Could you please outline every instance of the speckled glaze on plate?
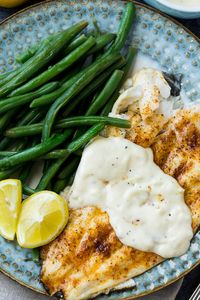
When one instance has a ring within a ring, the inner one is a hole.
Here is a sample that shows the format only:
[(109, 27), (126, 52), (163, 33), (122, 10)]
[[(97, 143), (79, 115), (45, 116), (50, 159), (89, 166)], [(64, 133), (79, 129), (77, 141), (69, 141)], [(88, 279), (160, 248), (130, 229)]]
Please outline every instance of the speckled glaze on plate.
[[(33, 44), (52, 33), (66, 28), (72, 24), (82, 19), (86, 19), (91, 23), (94, 16), (103, 30), (108, 30), (113, 32), (117, 31), (118, 25), (125, 2), (114, 0), (87, 0), (71, 1), (58, 0), (56, 1), (48, 1), (24, 10), (3, 22), (0, 26), (0, 73), (16, 67), (15, 59), (16, 55), (25, 49), (29, 45)], [(161, 67), (169, 72), (184, 74), (183, 84), (185, 91), (185, 95), (192, 101), (200, 100), (200, 50), (199, 41), (191, 34), (178, 24), (169, 18), (146, 6), (138, 3), (137, 6), (137, 17), (134, 23), (132, 33), (127, 44), (131, 44), (137, 46), (140, 52), (155, 60)], [(112, 292), (108, 295), (102, 295), (97, 298), (99, 300), (133, 299), (139, 296), (148, 294), (165, 286), (176, 280), (187, 273), (200, 262), (200, 232), (198, 232), (193, 239), (189, 250), (182, 256), (177, 258), (169, 259), (134, 279), (135, 287), (129, 290)], [(26, 249), (22, 249), (14, 242), (9, 242), (0, 237), (0, 269), (10, 277), (22, 284), (41, 293), (46, 293), (39, 279), (40, 267), (31, 260), (31, 251)]]

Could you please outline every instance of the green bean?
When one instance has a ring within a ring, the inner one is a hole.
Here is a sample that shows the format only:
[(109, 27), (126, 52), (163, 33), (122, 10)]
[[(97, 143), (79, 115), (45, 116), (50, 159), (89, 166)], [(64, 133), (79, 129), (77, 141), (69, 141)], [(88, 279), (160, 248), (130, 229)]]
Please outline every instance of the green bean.
[(81, 35), (72, 41), (63, 52), (64, 56), (68, 54), (75, 49), (85, 42), (87, 39), (87, 37), (83, 34)]
[(36, 44), (35, 44), (29, 48), (27, 49), (16, 57), (16, 61), (19, 63), (24, 63), (32, 57), (45, 43), (50, 41), (56, 37), (59, 33), (57, 32), (56, 34), (52, 35), (51, 35), (45, 39), (43, 40), (42, 40)]
[(130, 70), (132, 69), (134, 60), (137, 53), (137, 49), (133, 47), (130, 47), (128, 51), (128, 53), (126, 59), (126, 63), (123, 69), (124, 75), (122, 79), (122, 83), (120, 84), (123, 84), (127, 78), (128, 75)]
[(90, 51), (87, 53), (90, 55), (96, 53), (102, 49), (107, 45), (113, 41), (115, 39), (116, 35), (112, 33), (106, 33), (102, 35), (101, 35), (96, 38), (96, 45), (94, 45)]
[[(74, 152), (86, 144), (94, 137), (100, 132), (103, 130), (104, 126), (104, 124), (96, 124), (87, 131), (86, 133), (76, 140), (71, 142), (68, 146), (67, 149), (69, 153), (69, 154)], [(37, 191), (42, 190), (44, 190), (48, 185), (48, 184), (55, 175), (61, 166), (66, 160), (69, 155), (65, 157), (60, 159), (59, 159), (52, 164), (46, 173), (41, 179), (36, 189)]]
[(39, 248), (34, 248), (36, 249), (32, 249), (32, 261), (38, 264), (40, 263), (40, 253)]
[(45, 190), (52, 179), (58, 171), (61, 166), (69, 156), (70, 154), (69, 152), (65, 157), (57, 160), (53, 163), (51, 165), (45, 174), (43, 174), (42, 178), (41, 178), (39, 183), (36, 188), (36, 192), (43, 190)]
[(20, 179), (23, 183), (27, 181), (25, 180), (27, 180), (29, 175), (30, 175), (30, 171), (32, 167), (32, 164), (27, 164), (26, 166), (22, 168), (22, 171), (21, 169), (18, 179), (19, 177), (19, 181)]
[[(8, 147), (13, 143), (12, 139), (10, 139), (6, 137), (2, 139), (0, 143), (0, 150), (3, 150)], [(12, 115), (15, 114), (19, 111), (14, 110), (13, 111), (9, 111), (8, 113), (1, 117), (4, 118), (4, 116), (5, 116), (10, 113)], [(21, 120), (16, 124), (21, 125), (27, 124), (21, 121), (23, 120)], [(2, 128), (3, 130), (3, 127)], [(11, 113), (12, 112), (12, 114)]]
[[(68, 150), (66, 149), (58, 149), (56, 150), (50, 151), (50, 152), (44, 155), (39, 157), (38, 160), (42, 160), (40, 159), (47, 160), (51, 160), (66, 157), (67, 154), (68, 156)], [(19, 151), (0, 151), (0, 159), (6, 157), (12, 156), (13, 155), (19, 153)], [(78, 150), (77, 151), (73, 153), (77, 155), (77, 156), (81, 156), (82, 155), (82, 151)]]
[(28, 49), (26, 50), (21, 54), (16, 57), (16, 61), (19, 63), (24, 63), (32, 57), (37, 51), (40, 48), (41, 44), (42, 43), (38, 43), (40, 44), (34, 45)]
[[(96, 44), (93, 46), (91, 50), (89, 50), (88, 55), (90, 55), (96, 53), (102, 49), (107, 45), (113, 41), (115, 39), (116, 35), (112, 33), (105, 33), (105, 34), (95, 37)], [(76, 48), (79, 41), (78, 40), (80, 38), (81, 41), (81, 36), (78, 39), (77, 37), (77, 41), (75, 39), (73, 44), (73, 42), (68, 46), (66, 50), (66, 54), (73, 50), (75, 48)]]
[(92, 21), (93, 24), (95, 29), (94, 34), (95, 37), (99, 37), (97, 36), (101, 35), (101, 30), (99, 26), (96, 18), (94, 17)]
[(73, 124), (74, 127), (76, 123), (77, 124), (76, 126), (94, 125), (97, 123), (103, 123), (107, 125), (110, 125), (122, 128), (128, 128), (131, 126), (129, 121), (127, 120), (116, 118), (109, 117), (93, 116), (77, 116), (79, 117), (74, 117), (68, 118), (58, 121), (56, 128), (67, 128), (70, 126), (71, 128), (72, 124)]
[[(39, 159), (46, 159), (44, 160), (63, 158), (68, 153), (66, 149), (57, 149), (59, 150), (55, 150), (50, 152), (45, 155), (38, 158)], [(9, 157), (15, 154), (17, 154), (20, 152), (18, 151), (0, 151), (0, 159), (5, 157)]]
[[(58, 34), (58, 32), (55, 34), (50, 36), (46, 39), (41, 41), (37, 44), (34, 45), (30, 48), (26, 50), (16, 58), (16, 61), (20, 63), (24, 63), (25, 62), (33, 56), (43, 44), (44, 42), (49, 41), (50, 41), (56, 37), (60, 32)], [(64, 52), (64, 56), (65, 55), (73, 50), (79, 46), (84, 42), (85, 42), (87, 38), (86, 37), (83, 33), (82, 35), (77, 38), (74, 40), (69, 44)]]
[(69, 153), (67, 149), (56, 149), (58, 150), (54, 150), (48, 153), (41, 157), (41, 158), (45, 160), (49, 160), (63, 158), (67, 156), (68, 156)]
[(11, 168), (7, 170), (1, 171), (0, 172), (0, 180), (2, 180), (6, 179), (10, 177), (10, 175), (14, 174), (19, 168), (19, 166), (17, 167)]
[(58, 194), (62, 191), (63, 191), (65, 187), (66, 187), (69, 180), (69, 178), (67, 177), (64, 179), (57, 179), (53, 188), (53, 191)]
[(80, 137), (77, 139), (76, 139), (69, 144), (67, 148), (70, 154), (76, 151), (82, 147), (82, 146), (87, 144), (90, 140), (102, 131), (105, 126), (105, 124), (100, 123), (95, 125), (94, 125), (88, 130)]
[(85, 87), (99, 74), (115, 62), (121, 57), (120, 54), (116, 53), (112, 53), (112, 54), (105, 55), (101, 58), (99, 59), (90, 66), (81, 72), (79, 73), (79, 77), (77, 81), (64, 93), (52, 104), (46, 116), (42, 133), (42, 140), (46, 140), (50, 135), (53, 124), (56, 117), (60, 109), (64, 106)]
[(4, 79), (13, 72), (16, 70), (11, 70), (9, 71), (5, 72), (7, 73), (0, 74), (0, 80), (3, 80)]
[(95, 92), (97, 88), (98, 88), (102, 85), (112, 72), (118, 68), (121, 68), (125, 63), (125, 61), (123, 57), (119, 60), (119, 61), (114, 64), (104, 72), (97, 77), (97, 78), (92, 81), (90, 85), (85, 88), (77, 98), (73, 100), (73, 102), (68, 105), (65, 110), (63, 114), (63, 116), (68, 116), (76, 107), (79, 103), (80, 102), (85, 99), (87, 100), (90, 95), (94, 92)]
[(0, 150), (3, 150), (9, 146), (10, 142), (12, 142), (9, 138), (5, 137), (0, 141)]
[(35, 98), (45, 94), (54, 90), (58, 87), (59, 83), (57, 82), (51, 82), (46, 84), (38, 90), (24, 95), (15, 96), (1, 100), (0, 103), (0, 114), (2, 114), (10, 110), (23, 105), (30, 102)]
[(76, 74), (78, 75), (75, 75), (61, 86), (61, 87), (53, 92), (46, 95), (44, 95), (34, 100), (30, 105), (31, 108), (35, 108), (40, 106), (44, 106), (48, 105), (52, 103), (59, 97), (73, 84), (77, 81), (77, 76), (80, 74)]
[(76, 172), (74, 172), (70, 177), (68, 182), (68, 186), (71, 186), (73, 183), (75, 178)]
[[(40, 158), (47, 159), (53, 159), (62, 158), (66, 156), (68, 152), (68, 150), (66, 149), (56, 149), (58, 150), (54, 150), (46, 154), (42, 157)], [(81, 155), (82, 157), (82, 150), (80, 149), (76, 151), (75, 150), (74, 154), (80, 157)]]
[[(67, 154), (68, 156), (68, 150), (66, 149), (59, 149), (51, 151), (50, 152), (44, 155), (39, 157), (38, 160), (51, 160), (66, 157)], [(8, 157), (13, 155), (19, 153), (19, 151), (0, 151), (0, 159), (6, 157)], [(80, 150), (78, 150), (74, 152), (74, 154), (80, 157), (82, 155), (82, 151)]]
[[(93, 125), (97, 123), (105, 123), (106, 125), (110, 125), (122, 128), (126, 128), (130, 127), (130, 123), (129, 121), (117, 118), (106, 117), (96, 116), (80, 116), (76, 117), (73, 117), (59, 120), (57, 124), (55, 126), (56, 129), (76, 127)], [(8, 129), (5, 133), (5, 137), (6, 136), (10, 138), (17, 138), (30, 136), (39, 134), (42, 132), (43, 124), (44, 123), (37, 123), (29, 126), (20, 126)]]
[(19, 140), (16, 144), (15, 146), (15, 150), (19, 152), (24, 149), (27, 145), (28, 142), (27, 139), (22, 139), (24, 140)]
[(40, 110), (42, 111), (37, 111), (33, 118), (26, 124), (29, 125), (30, 125), (42, 120), (46, 114), (46, 110)]
[(60, 173), (59, 172), (58, 178), (54, 186), (54, 189), (53, 189), (56, 193), (60, 193), (66, 186), (71, 174), (76, 170), (80, 161), (80, 158), (76, 157), (73, 159), (68, 163), (67, 164)]
[[(110, 78), (102, 90), (99, 94), (93, 101), (89, 107), (85, 115), (87, 116), (94, 115), (102, 108), (109, 99), (116, 89), (121, 81), (121, 80), (123, 76), (123, 72), (119, 70), (115, 70)], [(84, 127), (76, 131), (75, 137), (77, 137), (81, 135), (85, 130)]]
[(0, 158), (11, 156), (19, 152), (15, 151), (0, 151)]
[(115, 70), (112, 75), (108, 81), (103, 89), (97, 97), (93, 102), (89, 108), (86, 113), (86, 116), (95, 115), (105, 104), (109, 99), (116, 89), (118, 87), (119, 83), (121, 80), (124, 73), (122, 71), (118, 70)]
[(49, 81), (68, 68), (87, 53), (91, 47), (95, 45), (95, 39), (92, 37), (90, 37), (82, 44), (74, 50), (53, 66), (37, 76), (29, 81), (25, 84), (17, 89), (11, 93), (11, 96), (15, 96), (27, 93), (32, 91)]
[[(25, 183), (27, 180), (30, 174), (32, 167), (32, 161), (31, 163), (25, 164), (22, 169), (21, 168), (18, 178), (23, 182), (21, 183)], [(37, 145), (38, 141), (37, 137), (36, 139), (35, 137), (31, 143), (31, 146), (33, 146)]]
[(0, 119), (0, 133), (2, 133), (9, 123), (11, 118), (16, 114), (16, 111), (9, 111), (3, 115)]
[(133, 23), (134, 17), (135, 19), (135, 14), (136, 10), (135, 6), (132, 2), (128, 2), (126, 6), (124, 11), (120, 25), (118, 31), (116, 39), (113, 45), (111, 46), (110, 51), (112, 52), (113, 50), (120, 51), (124, 46), (131, 28)]
[[(10, 74), (7, 78), (7, 82), (1, 82), (0, 93), (0, 97), (4, 96), (15, 89), (20, 85), (25, 82), (36, 74), (40, 70), (52, 60), (68, 42), (74, 38), (77, 34), (87, 26), (87, 22), (82, 21), (74, 25), (67, 30), (60, 33), (58, 37), (49, 42), (43, 47), (36, 52), (36, 54), (20, 67), (16, 72), (17, 75)], [(11, 79), (8, 77), (11, 76)]]
[(35, 193), (35, 190), (31, 188), (24, 184), (22, 186), (23, 190), (23, 194), (28, 195), (26, 196), (30, 196)]
[(123, 67), (124, 74), (122, 79), (118, 86), (118, 87), (108, 102), (104, 108), (101, 113), (102, 116), (107, 116), (111, 111), (114, 104), (119, 96), (119, 92), (121, 87), (126, 79), (127, 76), (131, 67), (132, 67), (134, 58), (137, 52), (137, 50), (136, 49), (131, 47), (129, 50), (126, 60), (126, 64), (124, 68)]
[[(98, 78), (93, 80), (89, 86), (86, 87), (81, 93), (66, 109), (66, 114), (64, 111), (64, 115), (68, 115), (76, 106), (80, 101), (86, 98), (102, 84), (115, 69), (120, 68), (125, 64), (125, 61), (123, 57), (121, 59), (114, 64), (104, 72), (97, 77)], [(69, 79), (66, 83), (63, 84), (59, 89), (54, 92), (40, 97), (32, 101), (30, 107), (34, 108), (44, 106), (51, 104), (64, 92), (74, 83), (77, 81), (77, 76), (79, 76), (78, 74), (73, 76), (70, 80), (69, 78), (67, 77), (71, 75), (70, 74), (64, 79)]]
[[(66, 82), (79, 73), (77, 72), (80, 72), (80, 65), (75, 65), (77, 66), (73, 66), (72, 69), (69, 70), (65, 75), (61, 77), (60, 82), (61, 86)], [(53, 102), (52, 100), (51, 104)]]
[[(30, 49), (25, 50), (24, 52), (17, 56), (16, 61), (19, 63), (24, 63), (34, 55), (38, 50), (45, 42), (53, 40), (60, 32), (54, 33), (56, 34), (51, 35), (44, 40), (43, 40), (29, 48)], [(86, 40), (86, 39), (85, 35), (81, 35), (81, 36), (72, 41), (68, 46), (66, 50), (69, 49), (69, 52), (73, 50)]]
[(110, 99), (109, 101), (103, 109), (101, 113), (102, 116), (107, 116), (111, 111), (114, 104), (118, 98), (119, 96), (119, 89), (117, 89)]
[[(97, 53), (113, 40), (116, 36), (115, 34), (110, 33), (106, 33), (106, 34), (96, 37), (96, 42), (95, 46), (93, 46), (91, 50), (87, 53), (89, 55)], [(66, 76), (66, 78), (62, 79), (62, 83), (63, 83), (70, 78), (70, 76)], [(73, 75), (77, 73), (75, 69), (75, 71)], [(78, 38), (77, 39), (78, 41)], [(80, 70), (80, 67), (79, 68)]]
[[(34, 122), (40, 121), (42, 116), (43, 116), (44, 112), (43, 110), (37, 111), (39, 110), (36, 109), (32, 110), (28, 113), (27, 114), (22, 120), (21, 118), (17, 124), (18, 126), (22, 125), (31, 124)], [(0, 143), (0, 151), (5, 149), (11, 145), (13, 144), (13, 140), (6, 137), (2, 139)], [(16, 114), (16, 112), (14, 109), (12, 112), (14, 111)]]
[(73, 130), (66, 130), (63, 134), (58, 134), (48, 139), (44, 142), (37, 145), (33, 147), (20, 152), (10, 157), (6, 157), (1, 160), (0, 161), (0, 170), (4, 169), (19, 165), (28, 161), (33, 160), (41, 156), (55, 148), (62, 143), (71, 135), (72, 131)]
[(36, 122), (37, 119), (37, 121), (44, 115), (44, 111), (40, 109), (41, 110), (37, 109), (33, 109), (29, 111), (23, 119), (22, 118), (18, 124), (18, 126), (21, 126), (32, 123), (32, 122)]
[(61, 179), (65, 179), (67, 177), (77, 168), (80, 161), (80, 157), (77, 157), (77, 156), (73, 158), (61, 171), (58, 175), (58, 178)]

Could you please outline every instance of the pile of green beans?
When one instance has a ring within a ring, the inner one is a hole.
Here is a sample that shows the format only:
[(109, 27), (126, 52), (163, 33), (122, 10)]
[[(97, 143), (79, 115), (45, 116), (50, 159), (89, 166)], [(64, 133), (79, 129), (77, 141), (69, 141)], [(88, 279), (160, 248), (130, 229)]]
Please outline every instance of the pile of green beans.
[[(30, 195), (37, 191), (51, 189), (58, 193), (62, 191), (66, 185), (71, 184), (82, 155), (83, 148), (90, 140), (100, 133), (106, 125), (122, 128), (130, 128), (132, 124), (127, 120), (107, 116), (119, 94), (120, 89), (127, 75), (135, 55), (136, 49), (130, 48), (127, 55), (122, 55), (126, 40), (131, 29), (135, 12), (135, 7), (133, 3), (127, 3), (117, 34), (106, 32), (102, 33), (100, 29), (94, 35), (90, 32), (82, 33), (89, 23), (82, 21), (63, 31), (53, 34), (21, 53), (16, 59), (19, 64), (18, 68), (0, 75), (0, 180), (16, 176), (22, 181), (24, 194)], [(32, 189), (27, 184), (34, 163), (39, 160), (44, 162), (43, 173), (36, 188)]]
[(54, 39), (46, 43), (39, 48), (35, 55), (26, 62), (19, 68), (14, 72), (9, 75), (0, 82), (0, 97), (7, 95), (36, 74), (40, 70), (48, 64), (63, 48), (63, 47), (79, 33), (89, 24), (85, 21), (81, 21), (81, 22), (74, 25), (68, 29), (62, 32)]
[(84, 43), (68, 54), (61, 60), (53, 66), (34, 78), (24, 85), (20, 87), (10, 94), (13, 96), (15, 96), (27, 93), (37, 88), (48, 81), (55, 77), (62, 72), (68, 68), (72, 65), (79, 59), (87, 53), (95, 44), (95, 40), (93, 37), (89, 37)]

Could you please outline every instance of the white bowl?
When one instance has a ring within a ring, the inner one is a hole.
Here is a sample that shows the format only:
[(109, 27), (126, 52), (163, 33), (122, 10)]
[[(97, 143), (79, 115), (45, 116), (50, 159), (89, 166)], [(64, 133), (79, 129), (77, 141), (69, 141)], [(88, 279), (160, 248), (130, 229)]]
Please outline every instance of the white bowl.
[[(147, 3), (163, 12), (175, 17), (187, 19), (200, 18), (200, 4), (196, 7), (189, 7), (181, 5), (175, 4), (173, 2), (166, 0), (143, 0)], [(189, 1), (191, 0), (186, 0)]]

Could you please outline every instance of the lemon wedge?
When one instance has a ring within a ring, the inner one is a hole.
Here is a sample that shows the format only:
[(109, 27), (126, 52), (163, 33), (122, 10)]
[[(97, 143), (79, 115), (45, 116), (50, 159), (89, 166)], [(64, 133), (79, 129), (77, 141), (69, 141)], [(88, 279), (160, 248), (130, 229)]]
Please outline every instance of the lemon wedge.
[(10, 8), (18, 6), (22, 4), (28, 0), (0, 0), (0, 7)]
[(0, 235), (9, 240), (14, 240), (15, 235), (17, 226), (17, 222), (20, 211), (21, 204), (22, 198), (22, 188), (20, 180), (12, 179), (8, 179), (6, 180), (0, 181)]
[(46, 244), (55, 239), (62, 231), (66, 225), (68, 221), (68, 208), (67, 203), (62, 197), (55, 193), (50, 191), (43, 191), (34, 194), (25, 200), (22, 204), (22, 206), (17, 227), (17, 240), (20, 246), (26, 248), (33, 248), (41, 246)]

